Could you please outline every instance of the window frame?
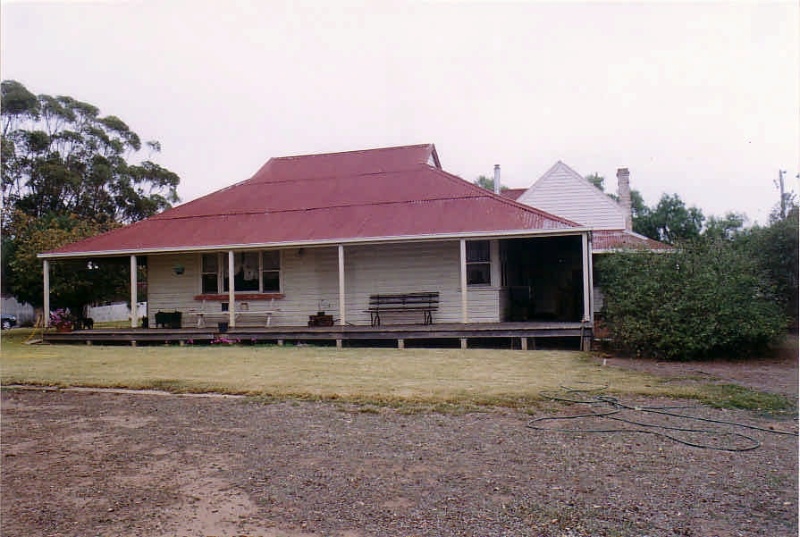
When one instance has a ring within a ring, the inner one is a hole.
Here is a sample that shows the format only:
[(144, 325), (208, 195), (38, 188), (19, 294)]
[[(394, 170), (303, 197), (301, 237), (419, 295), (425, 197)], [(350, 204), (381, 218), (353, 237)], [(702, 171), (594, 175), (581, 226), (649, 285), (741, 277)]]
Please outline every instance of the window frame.
[[(282, 274), (282, 254), (281, 250), (264, 250), (259, 252), (259, 288), (261, 293), (281, 293), (283, 281)], [(265, 289), (265, 279), (264, 277), (266, 273), (277, 273), (278, 289), (270, 290)], [(277, 260), (277, 268), (267, 266), (265, 255), (274, 253)]]
[[(236, 289), (236, 275), (234, 275), (234, 294), (261, 294), (268, 295), (281, 294), (283, 287), (283, 272), (282, 268), (283, 262), (282, 250), (247, 250), (234, 252), (234, 256), (239, 255), (243, 256), (240, 271), (244, 269), (244, 255), (256, 253), (258, 257), (258, 265), (256, 269), (258, 276), (258, 289)], [(200, 254), (200, 290), (202, 295), (215, 295), (228, 293), (228, 252), (212, 252)], [(278, 288), (265, 290), (264, 273), (277, 273)], [(275, 252), (276, 268), (265, 268), (265, 255), (271, 252)], [(216, 274), (216, 289), (205, 289), (206, 277), (212, 274)], [(216, 271), (206, 270), (206, 256), (216, 256)]]
[[(203, 253), (200, 257), (200, 291), (204, 294), (215, 294), (219, 293), (220, 285), (220, 265), (221, 259), (219, 253)], [(206, 276), (211, 277), (213, 274), (215, 282), (215, 289), (206, 289)], [(214, 270), (206, 270), (206, 258), (214, 259), (216, 262), (216, 266)]]
[[(491, 287), (492, 283), (492, 252), (491, 241), (487, 239), (485, 240), (474, 240), (466, 241), (466, 257), (465, 261), (468, 287)], [(485, 274), (485, 281), (471, 282), (471, 269), (480, 268), (480, 273)]]

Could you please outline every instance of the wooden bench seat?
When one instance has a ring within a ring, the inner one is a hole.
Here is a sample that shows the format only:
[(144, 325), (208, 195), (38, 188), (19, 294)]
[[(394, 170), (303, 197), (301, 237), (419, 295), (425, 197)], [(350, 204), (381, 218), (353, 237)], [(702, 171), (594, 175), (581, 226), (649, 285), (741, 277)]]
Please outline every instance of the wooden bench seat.
[[(195, 328), (206, 328), (206, 322), (228, 322), (230, 318), (229, 312), (215, 312), (196, 311), (188, 313), (195, 318)], [(241, 319), (256, 319), (266, 327), (270, 327), (272, 316), (275, 312), (274, 310), (264, 310), (260, 311), (239, 311), (235, 312), (234, 317), (237, 321)]]
[(387, 313), (410, 312), (423, 312), (423, 323), (428, 325), (433, 323), (432, 317), (432, 313), (438, 309), (439, 301), (439, 292), (415, 292), (413, 293), (391, 294), (378, 294), (370, 296), (369, 308), (365, 311), (371, 314), (371, 326), (381, 326), (381, 314)]
[[(237, 302), (236, 310), (234, 316), (235, 321), (252, 319), (262, 322), (257, 323), (270, 328), (273, 314), (281, 310), (275, 306), (275, 300), (273, 299), (266, 305), (266, 309), (255, 309), (251, 310), (249, 302)], [(229, 321), (231, 314), (227, 311), (208, 311), (204, 300), (202, 309), (194, 309), (189, 311), (188, 315), (194, 319), (194, 325), (198, 328), (206, 328), (206, 322), (213, 322), (225, 323)]]

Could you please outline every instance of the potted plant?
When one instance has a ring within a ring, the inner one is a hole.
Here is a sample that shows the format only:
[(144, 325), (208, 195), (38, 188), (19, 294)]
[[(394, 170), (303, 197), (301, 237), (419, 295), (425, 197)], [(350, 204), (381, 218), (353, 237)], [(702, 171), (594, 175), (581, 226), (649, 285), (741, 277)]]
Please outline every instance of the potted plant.
[(70, 332), (73, 328), (73, 322), (72, 317), (68, 310), (61, 308), (50, 313), (50, 326), (54, 327), (59, 332)]

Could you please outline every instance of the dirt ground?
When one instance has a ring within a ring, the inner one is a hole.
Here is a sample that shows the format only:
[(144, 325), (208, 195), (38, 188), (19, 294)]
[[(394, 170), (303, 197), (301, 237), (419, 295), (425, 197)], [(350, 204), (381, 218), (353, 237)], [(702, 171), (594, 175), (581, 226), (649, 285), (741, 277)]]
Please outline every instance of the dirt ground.
[(708, 382), (731, 383), (762, 391), (781, 394), (790, 397), (797, 398), (800, 385), (798, 374), (798, 337), (792, 337), (774, 356), (753, 361), (738, 361), (716, 360), (689, 362), (667, 362), (643, 359), (613, 358), (605, 359), (608, 365), (632, 369), (685, 382), (691, 380)]
[[(617, 414), (647, 426), (599, 418), (533, 422), (541, 428), (626, 429), (630, 432), (558, 432), (531, 428), (531, 419), (606, 411), (603, 406), (554, 402), (532, 412), (503, 409), (464, 413), (409, 412), (393, 409), (332, 403), (290, 402), (267, 404), (240, 398), (62, 390), (6, 389), (2, 391), (2, 501), (0, 505), (0, 533), (4, 536), (311, 536), (661, 536), (796, 536), (798, 532), (798, 437), (769, 431), (798, 431), (795, 419), (696, 406), (664, 410), (670, 414), (641, 413), (644, 407), (676, 406), (676, 401), (642, 400), (623, 402), (633, 409)], [(610, 360), (609, 366), (632, 366), (667, 376), (716, 378), (797, 396), (797, 358), (755, 363), (664, 364)], [(686, 420), (677, 414), (726, 422)]]

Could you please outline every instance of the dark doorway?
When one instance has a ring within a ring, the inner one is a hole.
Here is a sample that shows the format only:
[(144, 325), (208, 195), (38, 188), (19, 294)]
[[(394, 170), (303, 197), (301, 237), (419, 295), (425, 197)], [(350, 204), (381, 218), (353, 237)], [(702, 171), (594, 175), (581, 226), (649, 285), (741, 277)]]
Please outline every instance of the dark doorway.
[(501, 255), (503, 262), (503, 283), (507, 293), (505, 320), (514, 322), (535, 321), (551, 321), (572, 322), (581, 321), (583, 314), (583, 278), (582, 273), (583, 261), (581, 235), (571, 236), (539, 238), (513, 239), (501, 242)]

